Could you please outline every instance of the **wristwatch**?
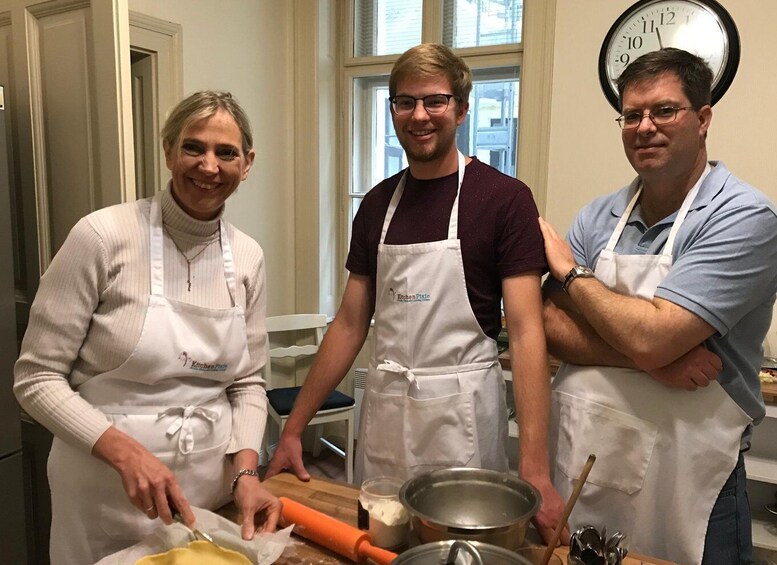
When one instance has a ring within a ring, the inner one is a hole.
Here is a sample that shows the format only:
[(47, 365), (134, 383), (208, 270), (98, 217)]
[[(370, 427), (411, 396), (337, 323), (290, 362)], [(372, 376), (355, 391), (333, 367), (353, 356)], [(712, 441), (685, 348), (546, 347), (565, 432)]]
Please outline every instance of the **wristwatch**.
[(588, 267), (581, 265), (575, 265), (569, 272), (565, 277), (562, 285), (562, 289), (564, 292), (568, 292), (568, 288), (572, 281), (579, 277), (586, 278), (594, 278), (595, 276), (593, 270)]

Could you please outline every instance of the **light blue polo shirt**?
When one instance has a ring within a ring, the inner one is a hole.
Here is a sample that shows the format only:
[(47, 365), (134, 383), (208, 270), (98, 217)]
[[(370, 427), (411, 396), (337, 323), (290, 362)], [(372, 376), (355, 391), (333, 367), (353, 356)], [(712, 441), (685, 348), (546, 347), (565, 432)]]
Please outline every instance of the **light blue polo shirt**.
[[(725, 390), (757, 424), (763, 419), (765, 412), (758, 376), (763, 356), (762, 344), (770, 326), (777, 289), (777, 208), (764, 194), (732, 175), (722, 162), (711, 161), (712, 170), (704, 180), (676, 237), (673, 252), (673, 264), (667, 276), (656, 290), (655, 296), (672, 302), (698, 315), (718, 331), (704, 343), (723, 360), (723, 370), (718, 380)], [(581, 210), (566, 237), (578, 262), (593, 268), (633, 195), (636, 181), (614, 193), (597, 199)], [(647, 229), (637, 203), (615, 249), (619, 254), (661, 254), (677, 212)]]

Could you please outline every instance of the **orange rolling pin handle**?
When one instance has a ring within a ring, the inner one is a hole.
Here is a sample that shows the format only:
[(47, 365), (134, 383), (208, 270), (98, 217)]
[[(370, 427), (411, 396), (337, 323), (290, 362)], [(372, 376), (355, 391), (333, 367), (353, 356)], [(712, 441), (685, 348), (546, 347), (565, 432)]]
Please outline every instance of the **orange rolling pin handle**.
[(360, 563), (373, 563), (377, 565), (389, 565), (397, 558), (397, 554), (373, 545), (368, 541), (361, 544), (358, 549), (358, 553), (360, 558)]
[(359, 553), (360, 546), (371, 546), (371, 539), (368, 533), (348, 525), (340, 521), (285, 497), (278, 497), (283, 505), (281, 518), (285, 525), (295, 524), (294, 532), (355, 562), (360, 562)]

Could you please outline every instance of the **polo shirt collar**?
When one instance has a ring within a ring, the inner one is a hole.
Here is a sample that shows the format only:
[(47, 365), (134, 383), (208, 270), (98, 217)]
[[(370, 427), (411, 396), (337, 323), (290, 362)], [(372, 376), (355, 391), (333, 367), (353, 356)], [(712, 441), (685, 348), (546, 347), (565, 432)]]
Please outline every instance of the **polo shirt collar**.
[[(720, 192), (731, 174), (722, 161), (708, 161), (712, 169), (703, 182), (695, 199), (689, 210), (696, 210), (706, 207)], [(641, 181), (638, 175), (630, 184), (619, 192), (614, 199), (610, 210), (613, 217), (621, 218)], [(637, 203), (630, 222), (638, 221), (645, 224), (641, 217), (640, 207)], [(676, 212), (657, 223), (660, 224), (674, 220)]]

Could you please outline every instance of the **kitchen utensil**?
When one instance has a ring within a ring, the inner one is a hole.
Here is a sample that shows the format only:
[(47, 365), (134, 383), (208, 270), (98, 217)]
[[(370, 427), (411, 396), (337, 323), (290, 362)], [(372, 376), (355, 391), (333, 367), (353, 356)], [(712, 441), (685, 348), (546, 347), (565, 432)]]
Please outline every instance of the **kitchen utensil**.
[(295, 524), (294, 532), (337, 553), (346, 557), (355, 562), (362, 562), (369, 558), (378, 565), (388, 565), (397, 557), (396, 553), (379, 548), (373, 545), (369, 533), (358, 529), (285, 497), (278, 497), (283, 504), (281, 520), (285, 525)]
[(627, 548), (620, 545), (620, 544), (625, 542), (626, 536), (621, 532), (617, 532), (607, 540), (605, 546), (605, 554), (608, 565), (621, 565), (623, 559), (628, 552)]
[(623, 560), (628, 552), (626, 548), (619, 545), (626, 537), (623, 533), (617, 532), (607, 539), (604, 527), (601, 533), (594, 527), (589, 525), (581, 528), (574, 532), (570, 538), (569, 565), (622, 565)]
[(450, 468), (426, 472), (407, 481), (400, 490), (399, 497), (412, 516), (412, 526), (422, 543), (454, 539), (481, 541), (509, 549), (515, 549), (523, 543), (529, 521), (539, 508), (541, 496), (533, 486), (513, 475), (490, 470), (469, 468)]
[(196, 528), (191, 528), (186, 525), (183, 520), (182, 516), (176, 512), (173, 517), (175, 521), (185, 526), (191, 533), (195, 540), (201, 540), (209, 542), (215, 545), (218, 545), (209, 534), (203, 532)]
[(572, 492), (565, 506), (563, 513), (551, 538), (548, 542), (548, 546), (542, 561), (542, 565), (547, 565), (559, 540), (560, 535), (566, 524), (569, 516), (578, 498), (582, 488), (586, 481), (588, 475), (596, 459), (595, 454), (590, 454), (584, 466)]
[(398, 555), (391, 565), (444, 565), (448, 563), (461, 563), (462, 559), (456, 559), (459, 554), (466, 552), (470, 557), (470, 563), (474, 564), (478, 562), (473, 555), (473, 549), (484, 565), (532, 565), (532, 563), (513, 551), (490, 544), (476, 541), (452, 540), (445, 540), (417, 546)]

